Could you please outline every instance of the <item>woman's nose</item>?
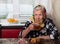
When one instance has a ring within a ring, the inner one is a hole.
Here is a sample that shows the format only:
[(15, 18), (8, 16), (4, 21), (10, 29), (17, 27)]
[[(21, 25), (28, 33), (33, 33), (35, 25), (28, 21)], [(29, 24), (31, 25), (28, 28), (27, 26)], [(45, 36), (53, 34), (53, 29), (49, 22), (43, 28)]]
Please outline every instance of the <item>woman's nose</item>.
[(39, 19), (41, 17), (38, 16), (37, 18)]

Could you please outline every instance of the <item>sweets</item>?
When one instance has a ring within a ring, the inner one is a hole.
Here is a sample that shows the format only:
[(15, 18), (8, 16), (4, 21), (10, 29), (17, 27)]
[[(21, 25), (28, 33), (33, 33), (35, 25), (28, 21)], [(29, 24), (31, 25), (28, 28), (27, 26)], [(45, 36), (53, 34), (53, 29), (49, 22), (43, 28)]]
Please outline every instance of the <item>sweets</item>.
[(11, 18), (7, 20), (9, 23), (17, 23), (18, 21), (18, 20)]
[(38, 38), (31, 38), (30, 42), (31, 44), (35, 44), (40, 42), (40, 39)]

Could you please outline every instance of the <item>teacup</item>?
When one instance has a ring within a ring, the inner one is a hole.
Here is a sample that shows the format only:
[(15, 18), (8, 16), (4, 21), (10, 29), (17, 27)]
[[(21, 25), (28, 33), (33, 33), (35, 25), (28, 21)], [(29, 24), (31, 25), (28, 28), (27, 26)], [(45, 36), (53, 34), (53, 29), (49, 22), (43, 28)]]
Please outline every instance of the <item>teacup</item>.
[(38, 24), (34, 24), (34, 29), (36, 30), (40, 30), (40, 25)]

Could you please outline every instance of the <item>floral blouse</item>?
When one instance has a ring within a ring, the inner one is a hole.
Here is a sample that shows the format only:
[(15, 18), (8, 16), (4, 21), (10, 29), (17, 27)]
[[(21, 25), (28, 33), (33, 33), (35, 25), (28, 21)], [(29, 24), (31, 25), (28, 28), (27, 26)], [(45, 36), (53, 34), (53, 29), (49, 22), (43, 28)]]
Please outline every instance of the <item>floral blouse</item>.
[[(39, 36), (43, 36), (44, 34), (44, 36), (49, 35), (51, 39), (58, 39), (58, 31), (53, 22), (51, 19), (47, 18), (44, 23), (46, 25), (44, 27), (39, 30), (30, 31), (26, 36), (28, 38), (34, 38)], [(26, 29), (31, 23), (31, 21), (27, 21), (24, 27)], [(19, 37), (21, 35), (23, 34), (21, 34), (23, 30), (19, 33)]]

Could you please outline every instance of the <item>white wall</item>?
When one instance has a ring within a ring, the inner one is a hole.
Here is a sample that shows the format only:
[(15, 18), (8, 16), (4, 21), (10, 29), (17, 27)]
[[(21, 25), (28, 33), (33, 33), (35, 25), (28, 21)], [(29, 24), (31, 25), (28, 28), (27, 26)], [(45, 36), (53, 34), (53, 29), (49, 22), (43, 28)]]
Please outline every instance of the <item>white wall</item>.
[(60, 33), (60, 0), (54, 0), (53, 8), (53, 12), (54, 12), (52, 16), (56, 25), (56, 26)]

